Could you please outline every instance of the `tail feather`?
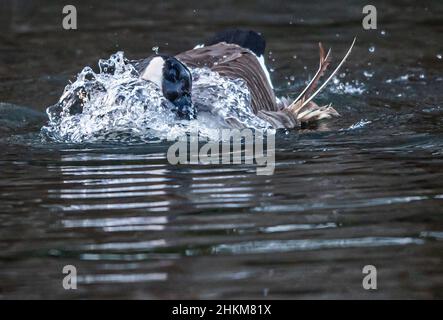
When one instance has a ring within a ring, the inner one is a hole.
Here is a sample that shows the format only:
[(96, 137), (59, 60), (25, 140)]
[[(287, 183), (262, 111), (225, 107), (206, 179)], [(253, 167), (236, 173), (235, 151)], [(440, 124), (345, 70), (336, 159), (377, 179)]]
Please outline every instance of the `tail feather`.
[(328, 83), (334, 76), (339, 70), (350, 54), (355, 43), (356, 39), (357, 38), (354, 38), (352, 43), (346, 54), (339, 64), (336, 68), (327, 79), (320, 87), (320, 88), (316, 90), (303, 104), (305, 105), (313, 99)]
[(321, 107), (315, 104), (312, 106), (306, 110), (305, 110), (297, 115), (298, 120), (303, 123), (322, 120), (323, 119), (327, 119), (340, 116), (338, 112), (331, 106), (331, 104), (324, 106)]
[(309, 97), (310, 95), (315, 89), (318, 83), (318, 82), (323, 75), (330, 63), (330, 57), (331, 49), (329, 49), (327, 54), (325, 55), (323, 47), (321, 43), (319, 43), (320, 58), (319, 67), (318, 71), (316, 73), (312, 79), (305, 88), (294, 101), (294, 103), (296, 102), (300, 99)]
[(325, 72), (330, 63), (330, 54), (331, 50), (329, 49), (326, 55), (322, 46), (319, 42), (320, 58), (319, 68), (318, 70), (312, 79), (305, 88), (299, 95), (287, 108), (291, 113), (295, 114), (300, 122), (307, 122), (319, 120), (336, 116), (340, 116), (339, 114), (330, 104), (322, 107), (320, 107), (311, 100), (323, 89), (339, 70), (350, 54), (357, 38), (354, 38), (352, 43), (346, 54), (339, 64), (322, 85), (316, 90), (319, 81)]

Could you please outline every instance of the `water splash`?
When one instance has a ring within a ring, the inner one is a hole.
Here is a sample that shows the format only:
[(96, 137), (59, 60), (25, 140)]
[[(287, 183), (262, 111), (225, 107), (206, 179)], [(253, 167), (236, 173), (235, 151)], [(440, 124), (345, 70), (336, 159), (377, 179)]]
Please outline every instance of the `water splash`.
[(373, 122), (365, 119), (361, 119), (361, 120), (354, 124), (353, 124), (346, 129), (342, 129), (341, 131), (346, 130), (344, 131), (360, 129), (366, 126), (367, 125), (372, 123)]
[(256, 117), (252, 111), (250, 93), (244, 80), (234, 80), (222, 77), (218, 73), (199, 68), (191, 69), (193, 83), (192, 100), (199, 110), (199, 114), (196, 120), (188, 121), (177, 119), (174, 113), (170, 111), (172, 104), (163, 97), (161, 90), (153, 83), (140, 78), (133, 65), (124, 56), (124, 52), (117, 52), (108, 59), (99, 60), (99, 72), (95, 72), (89, 67), (85, 67), (77, 76), (76, 81), (66, 86), (63, 94), (56, 104), (47, 108), (49, 123), (41, 129), (44, 136), (56, 141), (76, 143), (108, 140), (173, 139), (182, 136), (188, 132), (198, 130), (201, 137), (218, 138), (214, 134), (214, 129), (227, 126), (226, 119), (234, 118), (248, 128), (264, 129), (269, 126), (266, 122)]
[[(332, 81), (333, 81), (334, 86), (330, 86), (330, 92), (337, 94), (344, 94), (359, 95), (363, 94), (366, 90), (366, 87), (364, 83), (358, 80), (347, 81), (345, 82), (341, 81), (338, 77), (334, 77)], [(371, 78), (373, 75), (375, 74), (371, 74)]]

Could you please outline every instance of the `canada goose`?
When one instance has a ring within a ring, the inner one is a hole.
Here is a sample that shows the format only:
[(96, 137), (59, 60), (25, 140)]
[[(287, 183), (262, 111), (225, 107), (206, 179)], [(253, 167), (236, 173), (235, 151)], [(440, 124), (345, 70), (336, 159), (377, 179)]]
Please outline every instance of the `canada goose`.
[[(192, 77), (189, 68), (208, 68), (224, 77), (235, 79), (241, 78), (245, 81), (250, 92), (252, 109), (256, 116), (266, 121), (274, 128), (295, 128), (301, 124), (329, 118), (340, 115), (331, 105), (319, 106), (312, 100), (325, 86), (337, 72), (349, 55), (355, 42), (355, 38), (348, 51), (340, 63), (323, 84), (317, 89), (318, 83), (330, 63), (330, 49), (326, 54), (321, 44), (319, 44), (320, 54), (320, 61), (318, 70), (312, 79), (293, 102), (285, 98), (278, 99), (275, 95), (269, 73), (264, 63), (265, 41), (261, 35), (253, 31), (247, 31), (235, 29), (219, 33), (202, 45), (198, 45), (193, 49), (178, 54), (174, 56), (155, 55), (149, 58), (132, 62), (142, 78), (154, 82), (162, 89), (164, 97), (171, 101), (174, 106), (174, 111), (181, 119), (192, 119), (196, 117), (198, 112), (192, 102), (191, 96), (192, 88)], [(229, 119), (228, 124), (233, 127), (241, 127), (242, 124), (234, 119)]]

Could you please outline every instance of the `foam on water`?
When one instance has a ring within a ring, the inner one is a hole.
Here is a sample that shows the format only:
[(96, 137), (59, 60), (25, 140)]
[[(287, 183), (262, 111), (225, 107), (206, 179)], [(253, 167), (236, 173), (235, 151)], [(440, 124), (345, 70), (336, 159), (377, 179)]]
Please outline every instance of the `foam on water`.
[(226, 126), (225, 119), (234, 118), (245, 126), (256, 129), (264, 129), (269, 126), (266, 122), (256, 117), (252, 112), (250, 93), (244, 80), (233, 80), (222, 77), (218, 74), (207, 69), (196, 68), (191, 70), (193, 81), (192, 98), (199, 111), (197, 119), (191, 121), (179, 120), (171, 110), (172, 104), (163, 97), (161, 90), (154, 84), (141, 78), (133, 66), (124, 56), (123, 52), (116, 52), (107, 60), (99, 60), (99, 72), (95, 72), (89, 67), (85, 67), (77, 76), (76, 81), (67, 85), (58, 103), (48, 108), (49, 123), (41, 129), (44, 136), (56, 141), (75, 143), (108, 140), (137, 139), (174, 139), (192, 131), (198, 130), (201, 137), (218, 138), (213, 130)]

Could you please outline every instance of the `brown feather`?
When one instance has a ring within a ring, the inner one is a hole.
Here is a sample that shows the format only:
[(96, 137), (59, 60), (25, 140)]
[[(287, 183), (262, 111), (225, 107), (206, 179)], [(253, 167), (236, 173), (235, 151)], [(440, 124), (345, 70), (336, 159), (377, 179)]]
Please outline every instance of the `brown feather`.
[(330, 49), (326, 55), (323, 47), (321, 43), (319, 43), (320, 58), (319, 67), (319, 71), (316, 75), (313, 81), (311, 86), (308, 89), (305, 94), (305, 97), (309, 97), (315, 90), (317, 88), (318, 82), (323, 75), (330, 63), (331, 62), (330, 57)]
[[(294, 101), (289, 107), (293, 112), (298, 113), (303, 106), (303, 102), (308, 99), (317, 86), (319, 81), (323, 75), (330, 63), (330, 54), (331, 50), (330, 49), (326, 55), (325, 54), (323, 47), (321, 43), (319, 43), (319, 50), (320, 58), (318, 71), (316, 73), (313, 78), (298, 97)], [(300, 105), (300, 100), (302, 102)]]
[(275, 95), (257, 58), (250, 50), (241, 47), (235, 44), (228, 44), (223, 42), (211, 46), (194, 49), (176, 55), (176, 58), (191, 67), (206, 67), (222, 75), (232, 79), (243, 79), (247, 85), (251, 95), (251, 102), (254, 113), (256, 114), (261, 110), (274, 111), (278, 111)]

